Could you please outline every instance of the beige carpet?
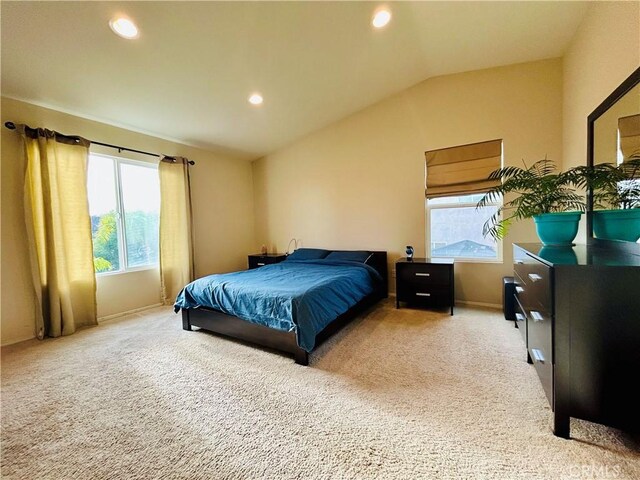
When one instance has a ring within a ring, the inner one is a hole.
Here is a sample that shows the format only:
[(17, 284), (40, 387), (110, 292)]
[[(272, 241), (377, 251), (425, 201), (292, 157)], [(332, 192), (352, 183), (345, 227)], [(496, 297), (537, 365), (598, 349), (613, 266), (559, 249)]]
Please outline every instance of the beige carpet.
[(2, 479), (258, 479), (361, 479), (472, 478), (485, 479), (640, 478), (639, 443), (615, 430), (585, 422), (572, 421), (573, 441), (560, 440), (551, 434), (551, 411), (532, 367), (527, 364), (519, 332), (498, 313), (459, 308), (454, 318), (444, 313), (404, 309), (396, 311), (389, 300), (355, 321), (312, 355), (310, 367), (297, 366), (290, 358), (201, 332), (183, 332), (179, 317), (165, 308), (113, 321), (62, 339), (26, 342), (2, 350)]

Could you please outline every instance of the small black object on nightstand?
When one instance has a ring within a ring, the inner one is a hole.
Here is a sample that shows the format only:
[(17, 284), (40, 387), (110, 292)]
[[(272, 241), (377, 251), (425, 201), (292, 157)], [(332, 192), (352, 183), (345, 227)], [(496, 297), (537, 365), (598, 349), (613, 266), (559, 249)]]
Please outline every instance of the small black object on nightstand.
[(452, 316), (455, 301), (454, 292), (454, 260), (447, 258), (415, 258), (411, 259), (401, 258), (396, 263), (396, 308), (399, 308), (400, 302), (406, 302), (411, 305), (427, 307), (435, 307), (450, 306)]
[(285, 254), (277, 253), (271, 254), (254, 254), (248, 255), (248, 261), (249, 269), (257, 268), (265, 265), (278, 263), (286, 259), (287, 256)]

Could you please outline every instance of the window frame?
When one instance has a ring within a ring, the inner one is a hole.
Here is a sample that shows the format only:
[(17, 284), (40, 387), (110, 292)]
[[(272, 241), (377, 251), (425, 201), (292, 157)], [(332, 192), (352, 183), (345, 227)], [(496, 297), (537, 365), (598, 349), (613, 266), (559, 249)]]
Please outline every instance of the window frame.
[(128, 260), (126, 240), (126, 214), (124, 210), (124, 200), (121, 182), (121, 165), (126, 164), (158, 170), (158, 164), (150, 162), (125, 158), (97, 152), (90, 152), (88, 157), (101, 157), (111, 161), (114, 169), (114, 174), (116, 206), (116, 210), (115, 214), (118, 227), (118, 251), (120, 268), (116, 270), (101, 272), (95, 272), (95, 276), (108, 276), (157, 269), (159, 268), (159, 261), (155, 263), (131, 267), (128, 266)]
[[(503, 263), (503, 239), (496, 240), (496, 258), (476, 257), (432, 257), (431, 246), (431, 211), (444, 208), (463, 208), (476, 207), (476, 202), (463, 202), (430, 204), (429, 199), (425, 198), (426, 234), (426, 248), (427, 256), (431, 258), (453, 258), (455, 262), (466, 263), (478, 263), (499, 264)], [(502, 199), (489, 203), (486, 206), (492, 206), (501, 207), (503, 203)], [(437, 197), (439, 198), (464, 197), (477, 194), (466, 194), (462, 195), (449, 195), (446, 197)]]

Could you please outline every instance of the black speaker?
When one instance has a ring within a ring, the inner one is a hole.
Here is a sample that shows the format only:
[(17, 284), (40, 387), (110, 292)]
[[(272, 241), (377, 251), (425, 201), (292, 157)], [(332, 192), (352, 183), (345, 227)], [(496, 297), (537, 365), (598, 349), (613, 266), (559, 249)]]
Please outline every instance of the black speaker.
[(506, 320), (515, 320), (515, 300), (514, 296), (516, 292), (515, 288), (516, 286), (514, 279), (514, 277), (503, 277), (503, 312)]

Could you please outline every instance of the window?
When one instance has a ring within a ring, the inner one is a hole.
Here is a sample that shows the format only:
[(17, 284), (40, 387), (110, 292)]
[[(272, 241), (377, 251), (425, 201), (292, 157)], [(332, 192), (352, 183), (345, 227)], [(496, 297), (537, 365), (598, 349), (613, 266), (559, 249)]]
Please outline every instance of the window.
[(95, 154), (91, 154), (89, 158), (87, 182), (93, 241), (94, 265), (96, 273), (117, 272), (146, 268), (157, 265), (159, 258), (159, 220), (160, 198), (158, 173), (156, 165)]
[(430, 257), (446, 257), (450, 258), (486, 261), (502, 261), (501, 245), (490, 238), (484, 238), (482, 234), (483, 225), (497, 210), (501, 203), (497, 203), (480, 209), (476, 209), (476, 204), (484, 194), (467, 195), (435, 198), (427, 200), (427, 223), (429, 243), (428, 249)]
[(501, 243), (484, 237), (482, 232), (485, 222), (495, 214), (501, 205), (501, 200), (481, 209), (476, 209), (476, 205), (487, 190), (499, 184), (499, 180), (489, 180), (489, 174), (502, 166), (502, 139), (432, 150), (425, 152), (426, 164), (425, 189), (426, 196), (427, 236), (427, 252), (430, 257), (447, 257), (459, 260), (482, 261), (502, 261)]

